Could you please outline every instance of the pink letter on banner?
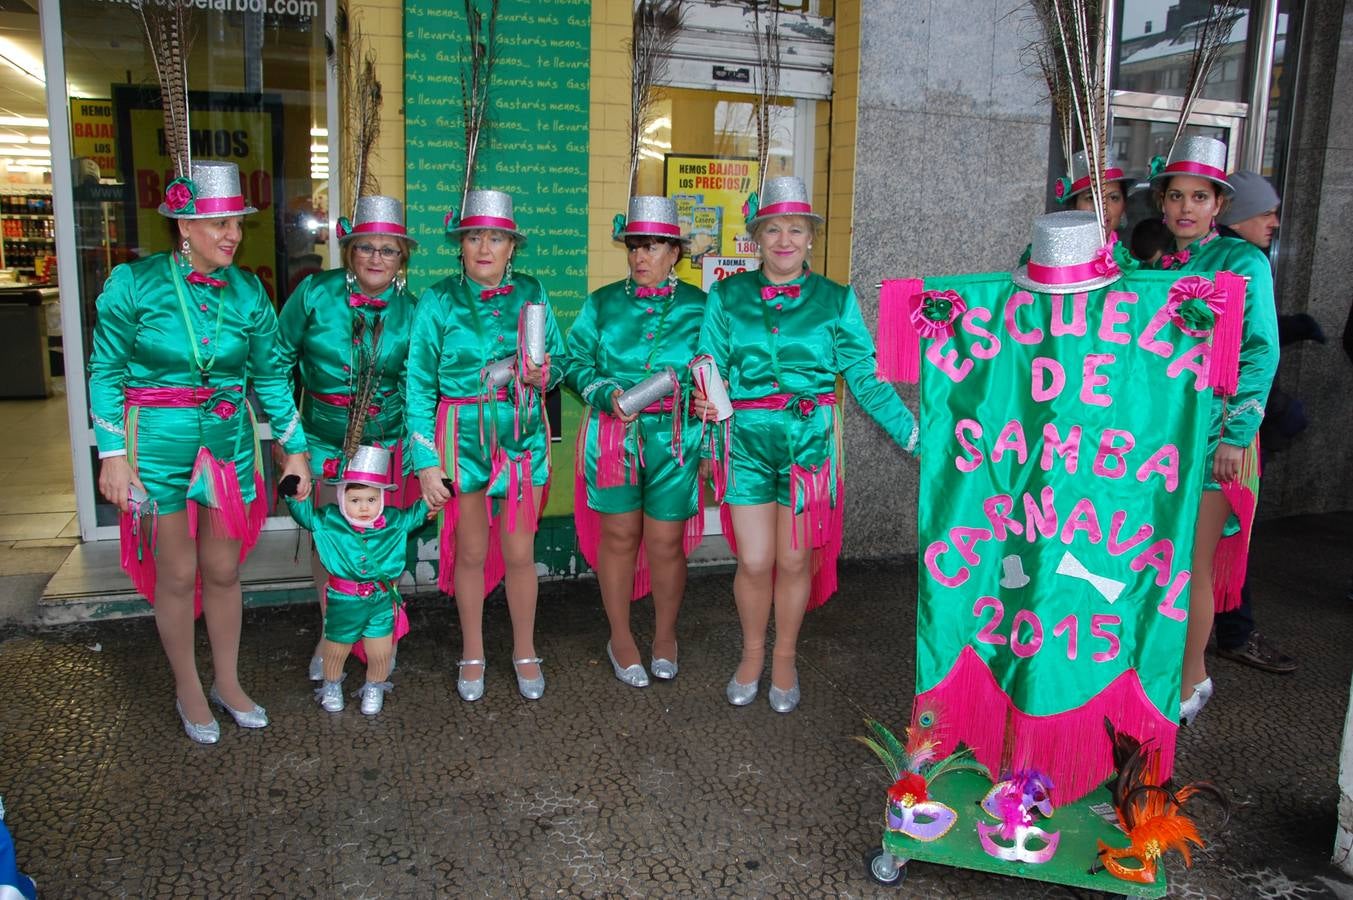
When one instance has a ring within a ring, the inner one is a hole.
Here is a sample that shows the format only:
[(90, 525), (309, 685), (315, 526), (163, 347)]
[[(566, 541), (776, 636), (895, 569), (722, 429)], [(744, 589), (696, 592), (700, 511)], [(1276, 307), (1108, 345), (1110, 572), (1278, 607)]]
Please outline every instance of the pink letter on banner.
[(1191, 579), (1191, 570), (1182, 570), (1176, 575), (1158, 609), (1159, 613), (1175, 621), (1181, 622), (1188, 619), (1188, 608), (1177, 608), (1176, 604), (1181, 594), (1187, 599), (1185, 588)]
[(1117, 326), (1130, 321), (1130, 315), (1120, 310), (1119, 305), (1137, 303), (1137, 295), (1131, 292), (1109, 291), (1106, 295), (1098, 336), (1101, 340), (1110, 343), (1126, 344), (1131, 342), (1131, 334), (1117, 330)]
[(1085, 355), (1083, 367), (1083, 378), (1080, 394), (1080, 399), (1084, 404), (1105, 407), (1111, 405), (1112, 398), (1104, 394), (1096, 393), (1095, 389), (1108, 385), (1108, 377), (1098, 373), (1097, 369), (1102, 365), (1112, 365), (1116, 360), (1116, 356), (1112, 354), (1091, 353)]
[(1058, 532), (1058, 519), (1054, 504), (1053, 488), (1045, 485), (1040, 492), (1042, 506), (1041, 510), (1031, 494), (1026, 492), (1023, 497), (1026, 519), (1026, 538), (1030, 543), (1034, 542), (1039, 534), (1045, 537), (1053, 537)]
[(1061, 539), (1064, 544), (1070, 545), (1073, 541), (1077, 531), (1084, 531), (1090, 543), (1099, 543), (1102, 538), (1102, 532), (1095, 507), (1088, 498), (1083, 498), (1077, 501), (1065, 522), (1061, 535)]
[[(1102, 435), (1092, 471), (1097, 475), (1113, 479), (1122, 478), (1126, 473), (1125, 455), (1135, 446), (1135, 440), (1130, 432), (1111, 428), (1106, 428)], [(1115, 462), (1113, 468), (1106, 467), (1106, 463), (1111, 457)], [(1124, 442), (1121, 446), (1115, 443), (1121, 437)]]
[(986, 360), (993, 358), (998, 354), (1001, 348), (1001, 343), (998, 337), (977, 323), (979, 319), (983, 323), (989, 323), (992, 317), (992, 311), (984, 307), (972, 307), (965, 313), (961, 321), (961, 325), (964, 331), (976, 337), (986, 339), (987, 343), (974, 342), (970, 345), (969, 349), (973, 356)]
[(940, 569), (938, 563), (938, 557), (949, 550), (948, 545), (942, 541), (935, 541), (928, 546), (924, 558), (926, 567), (931, 576), (942, 585), (952, 588), (962, 585), (969, 578), (970, 570), (966, 567), (960, 567), (952, 577), (944, 574)]
[(1000, 462), (1006, 452), (1011, 450), (1016, 454), (1017, 460), (1020, 464), (1026, 463), (1028, 457), (1026, 440), (1022, 424), (1017, 420), (1011, 420), (1002, 430), (992, 449), (992, 463)]
[(1078, 466), (1078, 457), (1082, 434), (1082, 425), (1071, 425), (1066, 440), (1062, 440), (1055, 423), (1049, 422), (1043, 428), (1043, 450), (1040, 465), (1044, 471), (1051, 471), (1054, 454), (1064, 459), (1066, 471), (1071, 474), (1076, 473)]
[(1122, 541), (1120, 537), (1121, 531), (1126, 519), (1126, 512), (1122, 510), (1113, 512), (1106, 548), (1111, 555), (1117, 556), (1126, 552), (1150, 538), (1154, 530), (1150, 524), (1143, 524), (1128, 541)]
[(1178, 485), (1179, 475), (1179, 455), (1177, 447), (1172, 444), (1166, 444), (1152, 455), (1149, 459), (1140, 466), (1136, 475), (1138, 481), (1144, 483), (1151, 474), (1158, 474), (1163, 477), (1167, 494), (1175, 491)]
[(925, 351), (925, 355), (928, 360), (947, 375), (956, 383), (961, 383), (971, 371), (974, 364), (972, 360), (965, 359), (958, 363), (958, 354), (954, 349), (944, 350), (949, 340), (947, 336), (936, 341), (931, 341)]
[(1184, 352), (1167, 366), (1167, 375), (1172, 378), (1178, 377), (1181, 372), (1187, 371), (1195, 373), (1195, 389), (1200, 391), (1208, 386), (1210, 374), (1210, 357), (1211, 345), (1207, 342), (1201, 341)]
[(986, 529), (957, 526), (950, 530), (950, 539), (964, 561), (972, 565), (979, 565), (981, 561), (980, 555), (973, 549), (978, 543), (992, 539), (992, 532)]
[(1166, 359), (1170, 357), (1173, 351), (1173, 344), (1155, 338), (1170, 321), (1170, 315), (1164, 303), (1159, 307), (1138, 339), (1138, 344), (1145, 350)]
[(1018, 307), (1033, 304), (1033, 297), (1028, 291), (1017, 291), (1007, 303), (1004, 314), (1004, 323), (1007, 331), (1015, 341), (1023, 344), (1030, 345), (1039, 343), (1043, 337), (1043, 332), (1039, 327), (1027, 332), (1021, 331), (1015, 320)]
[(980, 439), (983, 432), (981, 424), (974, 420), (965, 418), (960, 420), (956, 423), (955, 432), (956, 438), (970, 458), (966, 460), (961, 457), (955, 460), (956, 467), (962, 472), (972, 472), (981, 466), (984, 458), (980, 450), (965, 437), (965, 432), (971, 432), (973, 439)]
[(1130, 561), (1129, 566), (1133, 571), (1142, 571), (1148, 567), (1156, 569), (1157, 574), (1155, 579), (1156, 585), (1163, 586), (1169, 583), (1173, 561), (1174, 549), (1172, 541), (1168, 539), (1161, 539), (1154, 542)]
[(1062, 365), (1055, 359), (1044, 357), (1036, 357), (1031, 363), (1031, 387), (1033, 400), (1037, 402), (1045, 402), (1055, 398), (1063, 391), (1065, 384), (1065, 374)]
[(1072, 295), (1072, 319), (1069, 323), (1065, 321), (1065, 299), (1067, 295), (1059, 294), (1052, 294), (1052, 316), (1050, 324), (1050, 333), (1057, 337), (1070, 335), (1079, 337), (1084, 336), (1087, 332), (1086, 310), (1088, 297), (1088, 293), (1080, 292)]
[(990, 524), (995, 540), (1004, 542), (1007, 538), (1007, 533), (1011, 533), (1017, 536), (1023, 534), (1023, 528), (1017, 521), (1009, 517), (1009, 513), (1013, 511), (1014, 501), (1009, 494), (998, 494), (984, 500), (983, 505), (984, 512)]

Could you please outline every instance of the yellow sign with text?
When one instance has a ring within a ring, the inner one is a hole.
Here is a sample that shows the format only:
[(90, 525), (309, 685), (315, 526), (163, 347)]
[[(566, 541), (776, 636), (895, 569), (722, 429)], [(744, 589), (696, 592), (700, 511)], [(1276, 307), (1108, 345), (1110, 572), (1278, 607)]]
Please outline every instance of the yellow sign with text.
[(115, 134), (115, 123), (112, 104), (110, 99), (70, 98), (72, 155), (77, 158), (87, 158), (97, 163), (102, 178), (117, 178), (117, 168)]
[(667, 155), (665, 162), (666, 195), (675, 201), (682, 233), (690, 237), (689, 252), (676, 267), (678, 278), (700, 287), (703, 280), (702, 268), (705, 257), (748, 258), (756, 256), (755, 248), (747, 234), (742, 210), (747, 197), (759, 185), (759, 162), (753, 159)]

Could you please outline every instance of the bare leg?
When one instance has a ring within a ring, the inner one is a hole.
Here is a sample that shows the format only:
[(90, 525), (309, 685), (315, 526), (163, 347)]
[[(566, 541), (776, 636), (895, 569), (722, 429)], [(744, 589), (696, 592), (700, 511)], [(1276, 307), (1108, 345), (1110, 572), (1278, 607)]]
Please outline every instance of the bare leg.
[(321, 653), (324, 663), (324, 677), (326, 681), (331, 682), (339, 681), (343, 675), (344, 666), (353, 644), (347, 643), (340, 643), (322, 639), (321, 644)]
[(600, 515), (601, 531), (598, 553), (597, 574), (604, 610), (609, 624), (611, 651), (623, 669), (642, 660), (630, 627), (630, 611), (637, 554), (643, 535), (643, 520), (641, 510), (623, 513)]
[(385, 682), (389, 678), (393, 643), (393, 635), (375, 638), (369, 637), (363, 637), (363, 647), (367, 656), (367, 664), (366, 681), (376, 683)]
[(653, 656), (677, 662), (676, 624), (684, 594), (687, 574), (687, 561), (682, 545), (685, 521), (665, 521), (644, 517), (643, 534), (651, 576), (654, 603), (655, 627), (652, 649)]
[(1194, 685), (1206, 679), (1205, 649), (1212, 627), (1215, 609), (1213, 591), (1213, 564), (1216, 548), (1231, 509), (1223, 494), (1219, 491), (1204, 491), (1197, 520), (1190, 584), (1188, 627), (1182, 675), (1181, 700), (1186, 700), (1194, 694)]
[[(489, 527), (484, 495), (482, 491), (460, 493), (451, 501), (459, 504), (455, 537), (456, 541), (456, 553), (454, 575), (455, 598), (462, 632), (462, 659), (485, 659), (484, 652), (482, 623), (485, 594), (484, 567), (488, 549)], [(478, 679), (483, 673), (482, 666), (465, 666), (461, 671), (461, 677), (470, 681)]]
[[(507, 600), (513, 631), (513, 659), (534, 658), (536, 654), (534, 643), (534, 627), (538, 590), (538, 578), (535, 566), (535, 532), (520, 525), (513, 531), (508, 531), (504, 525), (501, 536), (503, 555), (506, 568), (505, 581)], [(540, 672), (538, 664), (519, 666), (516, 671), (525, 679), (539, 678)], [(532, 486), (534, 508), (540, 510), (543, 496), (543, 487)]]
[(732, 522), (738, 547), (737, 566), (733, 585), (734, 597), (743, 634), (742, 660), (734, 676), (740, 684), (752, 684), (759, 681), (764, 665), (766, 632), (771, 609), (776, 537), (777, 504), (772, 503), (747, 506), (731, 506)]
[[(811, 550), (803, 533), (803, 516), (794, 516), (790, 507), (777, 506), (776, 573), (774, 588), (774, 604), (776, 628), (776, 640), (772, 657), (772, 685), (784, 691), (792, 689), (796, 680), (796, 645), (811, 590)], [(793, 531), (797, 528), (799, 538), (795, 541)]]
[(239, 578), (240, 542), (215, 533), (209, 515), (199, 518), (198, 563), (202, 581), (202, 595), (203, 611), (212, 651), (215, 687), (222, 699), (235, 710), (252, 710), (255, 704), (240, 686), (238, 678), (238, 658), (242, 621), (242, 596)]
[(194, 597), (197, 566), (197, 547), (188, 530), (187, 512), (160, 515), (157, 523), (156, 546), (156, 601), (154, 607), (156, 627), (174, 677), (177, 700), (190, 721), (199, 724), (209, 723), (213, 719), (203, 690), (196, 664), (194, 632)]

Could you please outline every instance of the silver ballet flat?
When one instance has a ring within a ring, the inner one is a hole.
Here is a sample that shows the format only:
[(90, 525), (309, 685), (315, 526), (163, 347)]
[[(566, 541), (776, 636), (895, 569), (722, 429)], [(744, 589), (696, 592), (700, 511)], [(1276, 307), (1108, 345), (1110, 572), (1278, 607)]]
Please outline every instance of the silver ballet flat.
[(393, 686), (389, 681), (383, 682), (366, 682), (358, 692), (361, 699), (360, 711), (363, 715), (374, 716), (381, 712), (385, 693), (392, 690)]
[(319, 704), (327, 713), (340, 713), (344, 707), (344, 702), (340, 678), (336, 681), (324, 681), (321, 686), (313, 690)]
[[(458, 662), (458, 671), (457, 690), (462, 700), (469, 702), (477, 701), (483, 696), (485, 688), (485, 679), (486, 665), (484, 659), (463, 659)], [(465, 679), (458, 674), (464, 667), (471, 665), (477, 665), (481, 667), (481, 675), (475, 679)]]
[(239, 727), (254, 729), (268, 727), (270, 721), (264, 708), (256, 704), (249, 711), (239, 711), (229, 706), (218, 693), (217, 688), (213, 685), (209, 694), (209, 701), (218, 706), (232, 717)]
[(1194, 693), (1186, 700), (1181, 702), (1180, 709), (1180, 719), (1182, 724), (1191, 726), (1198, 715), (1214, 694), (1213, 680), (1209, 677), (1194, 685)]
[(653, 656), (650, 661), (650, 667), (653, 677), (663, 680), (673, 680), (677, 676), (679, 668), (676, 661)]
[(638, 663), (622, 668), (614, 656), (610, 642), (606, 646), (607, 655), (611, 663), (616, 678), (629, 686), (639, 688), (647, 688), (650, 683), (648, 675), (643, 666)]
[(182, 722), (186, 734), (193, 741), (200, 744), (214, 744), (218, 742), (220, 737), (219, 723), (213, 718), (208, 724), (197, 724), (188, 719), (176, 697), (175, 708)]
[[(535, 678), (525, 678), (517, 670), (516, 675), (520, 694), (527, 700), (537, 700), (542, 697), (545, 689), (545, 680), (542, 669), (541, 674)], [(538, 657), (513, 659), (514, 670), (521, 665), (535, 664), (539, 665), (543, 660)]]
[(323, 668), (323, 660), (321, 656), (312, 656), (309, 664), (308, 675), (308, 679), (312, 681), (324, 681)]
[(736, 679), (736, 672), (727, 684), (725, 693), (728, 700), (733, 706), (746, 706), (754, 700), (759, 688), (759, 680), (748, 684), (739, 683)]
[(797, 678), (794, 684), (789, 690), (782, 690), (772, 684), (768, 691), (768, 701), (771, 708), (778, 713), (786, 714), (794, 711), (800, 702), (801, 696), (799, 684)]

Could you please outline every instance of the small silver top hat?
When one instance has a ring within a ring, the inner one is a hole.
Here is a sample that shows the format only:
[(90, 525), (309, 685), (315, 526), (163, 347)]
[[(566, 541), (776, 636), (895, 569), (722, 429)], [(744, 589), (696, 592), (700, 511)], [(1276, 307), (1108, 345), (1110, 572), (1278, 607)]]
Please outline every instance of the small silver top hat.
[(1163, 188), (1170, 178), (1177, 175), (1189, 175), (1201, 177), (1214, 183), (1221, 189), (1224, 195), (1231, 196), (1233, 189), (1226, 179), (1227, 147), (1223, 142), (1215, 138), (1194, 136), (1181, 139), (1172, 149), (1167, 160), (1155, 156), (1151, 164), (1150, 181), (1153, 188)]
[(158, 209), (160, 215), (176, 219), (202, 219), (257, 213), (257, 208), (246, 205), (242, 195), (238, 165), (232, 162), (199, 159), (191, 164), (191, 178), (176, 178), (166, 187), (165, 199)]
[(446, 233), (450, 236), (456, 236), (469, 231), (488, 229), (499, 230), (509, 234), (519, 246), (526, 244), (527, 238), (522, 232), (518, 231), (513, 212), (513, 202), (511, 196), (505, 192), (490, 190), (471, 190), (466, 193), (463, 210), (458, 211), (453, 208), (445, 218)]
[(1116, 281), (1122, 275), (1112, 254), (1112, 244), (1105, 244), (1095, 215), (1088, 211), (1064, 211), (1042, 215), (1035, 219), (1029, 262), (1012, 273), (1013, 282), (1025, 289), (1042, 293), (1068, 294), (1095, 290)]
[[(1086, 151), (1081, 150), (1072, 155), (1069, 183), (1059, 182), (1053, 191), (1058, 192), (1057, 199), (1063, 203), (1068, 203), (1079, 194), (1089, 190), (1091, 186), (1090, 169)], [(1104, 182), (1121, 181), (1131, 181), (1132, 179), (1119, 165), (1110, 152), (1105, 157)]]
[(384, 490), (394, 490), (397, 486), (391, 476), (392, 451), (383, 447), (372, 445), (360, 445), (338, 478), (336, 483), (351, 483), (360, 484)]
[(386, 235), (404, 239), (412, 248), (418, 243), (406, 233), (403, 202), (395, 198), (381, 195), (369, 195), (358, 198), (354, 218), (350, 223), (341, 217), (338, 224), (338, 238), (340, 245), (362, 235)]
[(772, 178), (764, 183), (761, 196), (752, 193), (744, 207), (747, 231), (752, 232), (761, 221), (777, 216), (802, 216), (820, 223), (825, 221), (823, 217), (812, 210), (806, 187), (802, 179), (792, 176)]
[(660, 196), (641, 195), (631, 197), (628, 204), (628, 213), (625, 217), (617, 215), (613, 224), (613, 240), (622, 241), (628, 237), (650, 237), (665, 238), (680, 241), (685, 239), (680, 229), (676, 204), (673, 199)]

